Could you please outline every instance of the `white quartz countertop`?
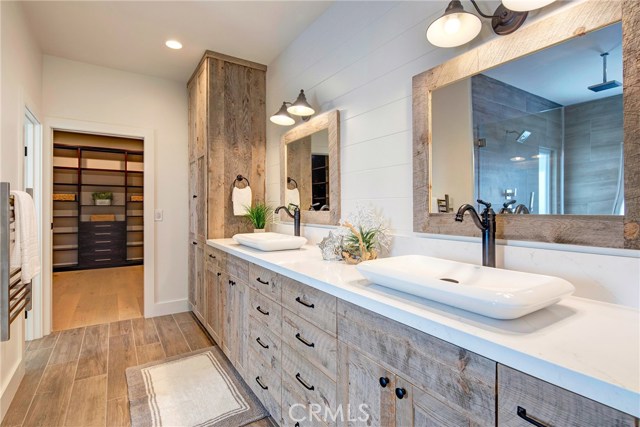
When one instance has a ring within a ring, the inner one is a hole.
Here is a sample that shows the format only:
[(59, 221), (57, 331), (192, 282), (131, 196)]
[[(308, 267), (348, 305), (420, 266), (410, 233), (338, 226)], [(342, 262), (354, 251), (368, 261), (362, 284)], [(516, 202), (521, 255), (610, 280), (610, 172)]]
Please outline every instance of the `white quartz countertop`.
[(323, 261), (318, 247), (306, 245), (297, 251), (263, 252), (239, 245), (231, 239), (216, 239), (206, 241), (209, 245), (404, 324), (551, 383), (640, 418), (640, 310), (576, 297), (569, 297), (550, 307), (515, 320), (496, 320), (386, 288), (368, 281), (354, 267), (341, 262)]

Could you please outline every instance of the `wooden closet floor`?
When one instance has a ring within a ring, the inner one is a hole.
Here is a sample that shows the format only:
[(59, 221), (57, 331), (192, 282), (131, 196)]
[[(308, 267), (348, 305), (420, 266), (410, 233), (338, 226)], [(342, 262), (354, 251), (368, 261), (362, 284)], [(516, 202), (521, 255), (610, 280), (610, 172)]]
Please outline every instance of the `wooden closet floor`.
[(143, 316), (143, 266), (124, 267), (60, 272), (53, 273), (53, 321), (52, 330), (57, 331), (130, 319)]
[[(139, 318), (55, 332), (44, 338), (27, 343), (25, 359), (25, 376), (2, 423), (1, 427), (18, 426), (92, 426), (113, 427), (130, 425), (125, 368), (162, 359), (214, 345), (190, 312), (147, 319)], [(268, 418), (249, 425), (252, 427), (266, 427), (272, 425)]]

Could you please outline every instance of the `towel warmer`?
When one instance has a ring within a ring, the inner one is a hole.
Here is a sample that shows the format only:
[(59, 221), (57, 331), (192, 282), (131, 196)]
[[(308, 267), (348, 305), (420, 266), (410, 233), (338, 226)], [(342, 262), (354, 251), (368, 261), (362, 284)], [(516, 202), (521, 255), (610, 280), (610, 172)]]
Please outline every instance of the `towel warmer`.
[(21, 267), (11, 268), (10, 252), (15, 242), (15, 216), (13, 196), (10, 195), (10, 184), (3, 181), (0, 185), (0, 341), (8, 341), (10, 337), (10, 324), (24, 311), (31, 310), (32, 290), (32, 283), (23, 283), (21, 279)]

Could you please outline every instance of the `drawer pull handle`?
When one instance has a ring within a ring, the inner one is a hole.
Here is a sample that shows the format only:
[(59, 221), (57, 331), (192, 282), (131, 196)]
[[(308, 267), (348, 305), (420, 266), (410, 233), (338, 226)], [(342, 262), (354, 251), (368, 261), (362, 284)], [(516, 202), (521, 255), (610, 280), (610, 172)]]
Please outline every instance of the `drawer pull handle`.
[(260, 283), (265, 285), (269, 285), (269, 281), (264, 281), (260, 279), (262, 278), (258, 277), (255, 279)]
[(316, 306), (312, 303), (309, 303), (303, 300), (299, 297), (296, 297), (296, 301), (306, 307), (310, 308), (314, 308)]
[(99, 241), (95, 241), (96, 245), (97, 244), (111, 243), (111, 240), (103, 240)]
[(315, 347), (315, 344), (312, 342), (307, 341), (306, 339), (302, 337), (300, 333), (296, 333), (295, 337), (301, 342), (307, 346), (310, 347)]
[(111, 249), (95, 249), (95, 252), (111, 252)]
[(257, 306), (256, 309), (259, 312), (264, 315), (269, 315), (269, 312), (267, 311), (263, 311), (265, 310), (261, 309), (261, 306)]
[(404, 388), (396, 388), (395, 391), (395, 393), (398, 399), (402, 399), (405, 397), (406, 397), (407, 392), (406, 391)]
[(213, 259), (217, 258), (213, 255), (211, 254), (207, 255), (209, 256), (209, 258)]
[(268, 390), (268, 386), (264, 385), (261, 380), (259, 376), (255, 379), (259, 386), (264, 390)]
[(193, 195), (192, 197), (193, 199), (197, 198), (197, 195)]
[(312, 385), (309, 385), (307, 382), (302, 379), (300, 373), (296, 373), (295, 377), (298, 381), (301, 384), (308, 390), (312, 391), (316, 388)]
[(256, 341), (262, 348), (267, 349), (269, 348), (269, 345), (265, 344), (261, 341), (260, 337), (256, 338)]
[(228, 281), (229, 285), (234, 286), (236, 283), (234, 281), (230, 280)]
[(103, 258), (99, 259), (95, 259), (96, 262), (109, 261), (111, 261), (111, 258)]
[(197, 245), (197, 242), (196, 241), (192, 241), (193, 246), (194, 245)]
[(389, 383), (390, 382), (388, 377), (380, 377), (379, 382), (381, 386), (381, 387), (386, 388)]
[(111, 224), (107, 224), (103, 225), (95, 225), (96, 228), (110, 228), (111, 226)]
[(103, 236), (110, 235), (113, 233), (109, 232), (103, 232), (97, 233), (97, 232), (93, 234), (96, 236)]
[(223, 274), (220, 272), (218, 272), (217, 275), (219, 277)]
[(518, 406), (517, 409), (517, 415), (531, 424), (537, 427), (546, 427), (548, 426), (528, 416), (525, 408)]

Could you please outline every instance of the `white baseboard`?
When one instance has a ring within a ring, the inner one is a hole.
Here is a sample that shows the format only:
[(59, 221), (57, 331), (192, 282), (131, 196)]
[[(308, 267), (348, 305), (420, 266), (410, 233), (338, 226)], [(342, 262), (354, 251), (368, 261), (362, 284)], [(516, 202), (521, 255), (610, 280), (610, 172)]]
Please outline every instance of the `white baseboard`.
[(8, 410), (12, 400), (16, 393), (25, 373), (24, 361), (22, 359), (19, 364), (18, 364), (4, 390), (2, 390), (2, 394), (0, 397), (0, 424), (5, 416)]
[(146, 308), (144, 315), (147, 318), (160, 316), (188, 311), (190, 310), (189, 305), (187, 299), (180, 299), (182, 300), (177, 300), (157, 303), (153, 304)]

